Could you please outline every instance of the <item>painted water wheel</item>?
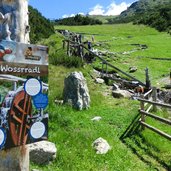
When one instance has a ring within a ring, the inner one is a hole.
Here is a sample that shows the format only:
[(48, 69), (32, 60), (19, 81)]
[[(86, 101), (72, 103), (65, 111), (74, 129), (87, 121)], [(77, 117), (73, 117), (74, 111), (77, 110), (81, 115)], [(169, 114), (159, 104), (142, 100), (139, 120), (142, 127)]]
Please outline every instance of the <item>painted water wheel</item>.
[(31, 98), (24, 90), (19, 92), (15, 95), (15, 96), (12, 103), (11, 108), (9, 112), (9, 131), (12, 141), (15, 146), (23, 145), (26, 144), (28, 135), (28, 132), (30, 128), (31, 123), (28, 122), (28, 116), (32, 117), (31, 116), (32, 107)]

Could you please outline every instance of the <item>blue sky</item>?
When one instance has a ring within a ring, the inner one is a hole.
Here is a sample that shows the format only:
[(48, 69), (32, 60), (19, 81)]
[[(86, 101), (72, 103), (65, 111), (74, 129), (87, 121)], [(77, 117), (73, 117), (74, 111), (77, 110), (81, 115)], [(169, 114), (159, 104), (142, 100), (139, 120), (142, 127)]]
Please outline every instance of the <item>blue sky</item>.
[(29, 4), (38, 9), (46, 18), (53, 19), (64, 18), (62, 17), (72, 16), (79, 13), (84, 14), (89, 14), (93, 15), (97, 14), (104, 15), (116, 15), (127, 8), (130, 4), (136, 1), (137, 0), (114, 0), (116, 1), (110, 0), (29, 0)]

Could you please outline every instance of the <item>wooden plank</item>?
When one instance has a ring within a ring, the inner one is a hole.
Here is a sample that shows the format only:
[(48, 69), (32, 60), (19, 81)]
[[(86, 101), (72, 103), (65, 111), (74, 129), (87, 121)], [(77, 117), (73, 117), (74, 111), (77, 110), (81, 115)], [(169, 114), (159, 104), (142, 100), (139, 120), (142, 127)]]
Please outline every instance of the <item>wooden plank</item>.
[(30, 64), (16, 63), (4, 62), (0, 62), (0, 74), (7, 74), (16, 75), (21, 76), (19, 75), (30, 76), (28, 75), (33, 76), (43, 76), (48, 74), (48, 65), (44, 65)]
[(146, 93), (144, 94), (144, 98), (148, 97), (148, 94), (149, 96), (152, 92), (152, 89), (150, 90)]
[(171, 125), (171, 120), (166, 119), (161, 117), (148, 112), (141, 110), (140, 109), (140, 113), (141, 113), (155, 119), (169, 125)]
[(141, 125), (142, 125), (147, 128), (162, 136), (167, 139), (171, 141), (171, 135), (168, 134), (150, 125), (145, 123), (145, 122), (140, 121)]
[(146, 111), (147, 112), (148, 112), (152, 109), (153, 105), (150, 105)]
[(144, 102), (145, 102), (155, 105), (167, 108), (171, 108), (171, 105), (167, 104), (166, 104), (155, 102), (141, 98), (137, 98), (137, 100)]

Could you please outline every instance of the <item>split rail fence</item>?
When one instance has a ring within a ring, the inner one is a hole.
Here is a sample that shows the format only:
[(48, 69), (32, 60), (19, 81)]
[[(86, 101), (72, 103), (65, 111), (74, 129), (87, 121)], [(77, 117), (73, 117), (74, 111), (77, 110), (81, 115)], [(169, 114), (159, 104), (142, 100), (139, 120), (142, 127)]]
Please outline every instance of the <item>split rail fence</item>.
[(139, 98), (138, 99), (140, 102), (140, 111), (139, 111), (141, 115), (140, 121), (140, 125), (141, 123), (143, 129), (147, 128), (163, 137), (169, 140), (171, 140), (171, 135), (168, 134), (159, 129), (152, 126), (146, 123), (146, 117), (149, 117), (154, 119), (158, 121), (167, 125), (171, 126), (171, 120), (163, 118), (155, 114), (152, 114), (150, 111), (156, 112), (158, 107), (166, 108), (171, 110), (171, 105), (157, 102), (157, 90), (155, 87), (148, 92)]

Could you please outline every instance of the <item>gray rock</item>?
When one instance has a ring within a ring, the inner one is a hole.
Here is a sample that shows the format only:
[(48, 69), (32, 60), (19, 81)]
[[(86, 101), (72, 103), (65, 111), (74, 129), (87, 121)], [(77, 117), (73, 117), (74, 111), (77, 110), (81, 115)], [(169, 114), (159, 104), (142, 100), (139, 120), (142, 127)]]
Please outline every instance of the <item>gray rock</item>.
[(64, 89), (63, 93), (64, 103), (68, 103), (72, 105), (75, 108), (79, 110), (86, 109), (88, 109), (90, 106), (90, 98), (89, 91), (87, 85), (86, 80), (81, 72), (72, 72), (66, 79), (65, 77), (64, 85)]
[(104, 82), (104, 80), (100, 78), (96, 78), (96, 83), (101, 84), (105, 83)]
[(54, 143), (53, 143), (46, 141), (39, 141), (41, 142), (34, 143), (29, 145), (30, 157), (30, 161), (31, 161), (37, 164), (50, 164), (48, 163), (56, 158), (57, 149)]
[(101, 138), (96, 139), (93, 143), (92, 145), (95, 150), (96, 150), (96, 154), (106, 154), (111, 148), (107, 141), (104, 139), (100, 137)]
[(120, 90), (118, 89), (114, 91), (113, 90), (112, 94), (114, 98), (131, 98), (132, 94), (130, 92), (126, 90)]
[(99, 121), (103, 118), (99, 116), (97, 116), (91, 119), (93, 121)]
[(41, 170), (33, 169), (31, 170), (34, 171), (39, 171)]

